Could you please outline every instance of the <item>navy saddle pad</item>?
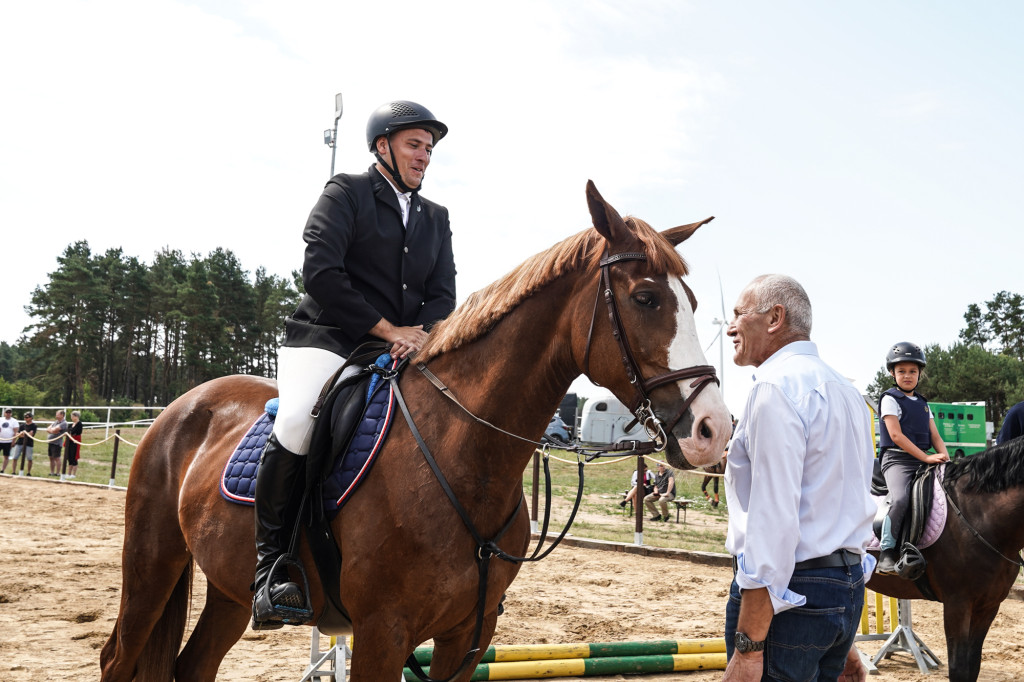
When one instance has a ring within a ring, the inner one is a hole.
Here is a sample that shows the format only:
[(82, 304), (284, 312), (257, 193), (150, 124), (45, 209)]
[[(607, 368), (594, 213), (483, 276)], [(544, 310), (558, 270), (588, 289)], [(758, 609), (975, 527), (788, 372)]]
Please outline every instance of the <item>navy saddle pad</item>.
[[(382, 447), (397, 411), (392, 384), (379, 385), (379, 377), (374, 375), (367, 390), (367, 403), (362, 417), (351, 436), (348, 446), (343, 456), (337, 458), (326, 477), (322, 489), (322, 502), (324, 510), (330, 517), (336, 514), (366, 477)], [(267, 411), (256, 420), (239, 442), (224, 469), (220, 483), (221, 496), (230, 502), (253, 506), (256, 477), (263, 448), (272, 431), (277, 408), (277, 398), (267, 403)], [(395, 368), (399, 362), (384, 354), (377, 362), (378, 366)]]

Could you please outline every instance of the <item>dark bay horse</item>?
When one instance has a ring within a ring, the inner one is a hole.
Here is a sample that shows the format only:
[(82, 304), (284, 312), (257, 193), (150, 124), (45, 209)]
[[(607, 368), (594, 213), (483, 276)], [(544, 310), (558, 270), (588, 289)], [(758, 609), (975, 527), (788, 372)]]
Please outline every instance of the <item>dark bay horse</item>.
[[(729, 414), (713, 381), (679, 377), (681, 368), (707, 369), (692, 316), (697, 302), (683, 280), (688, 268), (674, 248), (707, 221), (656, 232), (642, 220), (621, 218), (589, 182), (586, 195), (594, 226), (525, 261), (505, 277), (473, 295), (445, 321), (437, 325), (416, 360), (425, 363), (475, 415), (507, 431), (538, 440), (571, 382), (583, 372), (628, 404), (637, 404), (638, 386), (647, 394), (652, 412), (664, 426), (667, 459), (674, 467), (689, 469), (718, 461), (730, 432)], [(252, 509), (225, 502), (218, 493), (218, 480), (230, 452), (276, 391), (274, 381), (235, 375), (209, 382), (180, 397), (160, 415), (137, 449), (128, 485), (120, 612), (101, 656), (102, 680), (214, 680), (221, 660), (249, 625), (255, 555)], [(407, 424), (399, 418), (367, 479), (331, 525), (343, 557), (340, 591), (358, 641), (351, 672), (353, 682), (398, 679), (406, 659), (420, 642), (434, 638), (431, 677), (452, 676), (470, 648), (478, 610), (476, 546), (421, 454)], [(443, 396), (413, 367), (399, 381), (417, 426), (454, 491), (482, 536), (491, 537), (512, 521), (499, 546), (510, 554), (524, 555), (530, 538), (529, 515), (522, 499), (522, 476), (534, 446), (481, 425)], [(494, 631), (499, 600), (516, 575), (519, 564), (493, 561), (483, 602), (484, 624), (478, 662)], [(187, 644), (181, 650), (194, 561), (207, 577), (207, 600)], [(314, 612), (320, 614), (325, 598), (315, 579), (311, 583)], [(304, 540), (299, 551), (306, 566), (313, 566)], [(469, 680), (472, 665), (458, 679)]]
[[(1006, 443), (946, 465), (944, 486), (950, 502), (946, 524), (938, 540), (922, 552), (927, 562), (926, 575), (934, 592), (943, 605), (950, 682), (974, 682), (979, 677), (983, 642), (1003, 600), (1007, 597), (1020, 569), (1020, 552), (1024, 545), (1024, 437)], [(868, 583), (869, 589), (898, 598), (915, 599), (926, 598), (914, 584), (894, 576), (875, 574)]]

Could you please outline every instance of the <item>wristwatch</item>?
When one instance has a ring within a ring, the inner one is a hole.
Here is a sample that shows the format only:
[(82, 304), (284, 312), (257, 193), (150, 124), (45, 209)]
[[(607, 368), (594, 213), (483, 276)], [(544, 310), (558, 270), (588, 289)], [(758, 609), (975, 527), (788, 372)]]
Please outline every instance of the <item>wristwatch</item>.
[(754, 642), (744, 633), (737, 631), (734, 637), (734, 646), (737, 653), (746, 653), (763, 651), (765, 647), (765, 640)]

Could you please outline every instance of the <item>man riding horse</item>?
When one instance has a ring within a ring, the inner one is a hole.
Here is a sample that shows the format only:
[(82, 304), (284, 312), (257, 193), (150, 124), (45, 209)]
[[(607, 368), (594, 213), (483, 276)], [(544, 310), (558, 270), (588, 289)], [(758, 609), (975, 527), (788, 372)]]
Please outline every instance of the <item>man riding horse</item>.
[[(331, 179), (311, 212), (302, 235), (306, 244), (303, 268), (304, 298), (286, 322), (286, 340), (278, 355), (279, 406), (273, 431), (262, 454), (255, 491), (256, 546), (258, 551), (252, 628), (280, 628), (288, 615), (308, 608), (303, 590), (291, 580), (283, 566), (273, 567), (288, 543), (290, 502), (304, 455), (308, 454), (314, 421), (310, 413), (319, 391), (360, 343), (376, 340), (390, 343), (392, 355), (403, 358), (421, 348), (433, 323), (448, 316), (455, 307), (455, 269), (447, 208), (425, 199), (419, 193), (434, 146), (449, 130), (424, 107), (410, 101), (392, 101), (375, 110), (367, 123), (366, 142), (377, 161), (365, 174), (339, 174)], [(301, 624), (292, 617), (288, 624)]]

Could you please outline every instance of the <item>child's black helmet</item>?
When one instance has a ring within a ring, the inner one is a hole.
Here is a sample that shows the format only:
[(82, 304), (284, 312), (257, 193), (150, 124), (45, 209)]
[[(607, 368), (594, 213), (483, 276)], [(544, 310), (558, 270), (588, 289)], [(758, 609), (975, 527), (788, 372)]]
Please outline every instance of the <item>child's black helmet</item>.
[(399, 130), (410, 128), (421, 128), (431, 131), (434, 145), (447, 134), (448, 129), (445, 124), (437, 120), (428, 109), (414, 102), (408, 101), (393, 101), (384, 104), (377, 108), (371, 115), (368, 121), (366, 131), (366, 139), (369, 151), (374, 152), (377, 138), (389, 135)]
[(895, 364), (902, 362), (912, 362), (917, 364), (923, 369), (927, 363), (925, 355), (921, 347), (910, 342), (897, 342), (888, 352), (886, 358), (886, 370), (891, 372)]

